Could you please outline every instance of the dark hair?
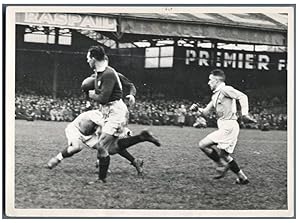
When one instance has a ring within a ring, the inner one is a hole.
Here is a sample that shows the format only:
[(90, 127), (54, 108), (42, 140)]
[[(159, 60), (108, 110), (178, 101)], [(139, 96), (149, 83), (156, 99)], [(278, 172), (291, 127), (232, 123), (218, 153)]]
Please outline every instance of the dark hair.
[(210, 74), (213, 74), (211, 75), (216, 76), (220, 78), (220, 80), (225, 81), (226, 77), (226, 76), (223, 70), (219, 69), (215, 69), (211, 71)]
[(89, 53), (90, 51), (90, 57), (94, 57), (95, 59), (100, 61), (105, 59), (106, 55), (105, 51), (103, 47), (98, 45), (99, 46), (91, 46), (88, 51)]

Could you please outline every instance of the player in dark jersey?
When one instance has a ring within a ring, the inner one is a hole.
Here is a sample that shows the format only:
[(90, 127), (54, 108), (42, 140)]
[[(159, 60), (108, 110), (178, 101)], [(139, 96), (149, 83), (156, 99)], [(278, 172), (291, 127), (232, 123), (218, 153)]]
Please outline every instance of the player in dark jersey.
[[(89, 97), (101, 104), (101, 109), (104, 119), (104, 125), (102, 129), (102, 133), (99, 140), (98, 158), (100, 162), (98, 179), (103, 182), (105, 182), (110, 160), (110, 156), (138, 143), (145, 141), (151, 142), (160, 147), (160, 142), (147, 131), (143, 131), (138, 135), (125, 138), (118, 138), (118, 135), (123, 132), (123, 128), (127, 125), (128, 117), (128, 111), (127, 107), (122, 99), (123, 93), (123, 88), (120, 77), (113, 67), (108, 66), (108, 61), (103, 47), (99, 46), (93, 46), (88, 50), (87, 57), (87, 61), (92, 69), (96, 72), (95, 90), (89, 90)], [(129, 96), (129, 101), (134, 101), (134, 95)]]
[[(135, 102), (136, 89), (134, 85), (130, 80), (120, 73), (117, 73), (120, 79), (122, 86), (124, 87), (123, 94), (125, 89), (127, 93), (128, 92), (129, 92), (125, 98), (128, 99), (129, 106), (133, 105)], [(137, 170), (139, 176), (143, 176), (143, 165), (144, 161), (141, 159), (136, 158), (129, 152), (125, 149), (118, 152), (121, 156), (129, 161)], [(88, 90), (93, 89), (95, 88), (94, 83), (91, 87), (91, 81), (95, 82), (94, 78), (96, 78), (96, 74), (94, 73), (89, 77), (85, 80), (89, 79), (88, 83), (87, 84), (84, 80), (81, 87), (83, 91), (87, 94), (87, 100), (89, 100), (88, 91)], [(100, 163), (99, 159), (97, 159), (96, 166), (98, 169)], [(129, 116), (129, 114), (127, 114), (127, 120), (128, 122)]]

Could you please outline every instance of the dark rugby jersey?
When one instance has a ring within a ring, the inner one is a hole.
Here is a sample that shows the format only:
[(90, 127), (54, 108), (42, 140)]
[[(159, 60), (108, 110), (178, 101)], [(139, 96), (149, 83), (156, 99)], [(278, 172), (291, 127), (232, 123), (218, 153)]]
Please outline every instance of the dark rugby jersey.
[(121, 83), (123, 87), (123, 94), (126, 91), (125, 95), (127, 95), (127, 94), (135, 96), (136, 94), (136, 89), (133, 83), (126, 77), (120, 73), (118, 73), (118, 75), (121, 81)]
[(98, 93), (97, 101), (101, 104), (105, 105), (109, 102), (121, 99), (123, 94), (122, 86), (120, 80), (120, 79), (116, 71), (112, 68), (108, 66), (103, 72), (97, 72), (97, 75), (95, 83), (95, 91), (97, 95)]
[(109, 102), (121, 99), (123, 96), (123, 88), (122, 86), (129, 89), (129, 94), (135, 96), (136, 92), (136, 89), (133, 83), (123, 75), (119, 73), (118, 73), (112, 68), (108, 66), (103, 72), (97, 72), (97, 74), (95, 82), (95, 93), (98, 95), (96, 100), (101, 104), (105, 105)]

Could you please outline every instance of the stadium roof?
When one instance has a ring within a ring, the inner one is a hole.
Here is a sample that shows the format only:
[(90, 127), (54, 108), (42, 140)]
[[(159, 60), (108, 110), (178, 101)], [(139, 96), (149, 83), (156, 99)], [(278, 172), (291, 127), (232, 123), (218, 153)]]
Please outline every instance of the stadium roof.
[(200, 24), (219, 25), (233, 27), (259, 29), (263, 28), (273, 30), (287, 30), (287, 23), (288, 19), (287, 14), (275, 14), (267, 13), (269, 14), (255, 13), (222, 13), (224, 14), (216, 13), (170, 13), (166, 14), (156, 13), (123, 13), (121, 14), (117, 14), (125, 18), (140, 19), (145, 20), (164, 21), (181, 23)]
[(108, 37), (124, 43), (145, 40), (151, 41), (157, 39), (179, 39), (183, 38), (222, 42), (256, 44), (279, 46), (287, 46), (287, 38), (288, 14), (280, 13), (184, 13), (84, 13), (56, 13), (30, 12), (28, 13), (17, 13), (16, 20), (16, 24), (51, 26), (75, 29), (92, 30), (104, 33)]
[(106, 16), (117, 16), (120, 24), (119, 31), (121, 41), (129, 39), (137, 39), (142, 38), (138, 35), (147, 35), (149, 37), (157, 36), (185, 38), (194, 38), (205, 39), (243, 43), (274, 45), (286, 45), (288, 21), (288, 14), (280, 13), (194, 13), (170, 13), (166, 14), (156, 13), (122, 13), (120, 14), (110, 14)]

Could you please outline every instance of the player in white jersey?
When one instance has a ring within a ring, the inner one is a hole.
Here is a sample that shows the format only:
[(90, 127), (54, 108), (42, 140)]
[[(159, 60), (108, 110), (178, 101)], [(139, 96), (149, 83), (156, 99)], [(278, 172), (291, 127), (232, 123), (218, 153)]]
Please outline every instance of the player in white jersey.
[[(102, 113), (98, 110), (91, 110), (82, 113), (78, 116), (70, 123), (68, 125), (65, 130), (66, 137), (68, 141), (68, 146), (56, 155), (55, 157), (51, 158), (47, 164), (47, 168), (51, 169), (58, 165), (64, 158), (70, 157), (79, 152), (85, 148), (101, 150), (99, 147), (99, 143), (100, 137), (104, 123), (104, 119)], [(143, 164), (142, 160), (133, 157), (130, 161), (132, 165), (137, 169), (138, 175), (142, 175), (143, 171)], [(121, 134), (119, 134), (118, 138), (125, 138), (131, 136), (131, 132), (126, 126)], [(125, 152), (129, 153), (125, 148)]]
[[(232, 170), (238, 177), (236, 180), (236, 184), (248, 184), (249, 182), (247, 177), (230, 154), (232, 154), (236, 145), (239, 133), (239, 125), (237, 121), (237, 116), (236, 101), (238, 101), (241, 107), (242, 118), (247, 122), (257, 122), (249, 116), (248, 112), (249, 108), (248, 103), (248, 97), (243, 93), (232, 87), (225, 84), (225, 73), (219, 69), (215, 69), (210, 73), (208, 84), (213, 92), (211, 100), (205, 108), (199, 108), (197, 104), (193, 104), (190, 109), (199, 111), (204, 115), (208, 115), (210, 111), (214, 108), (218, 119), (217, 121), (218, 129), (208, 135), (199, 142), (199, 148), (211, 159), (216, 162), (218, 175), (214, 179), (219, 179), (225, 176), (228, 169)], [(220, 151), (220, 153), (214, 148), (215, 144)]]

